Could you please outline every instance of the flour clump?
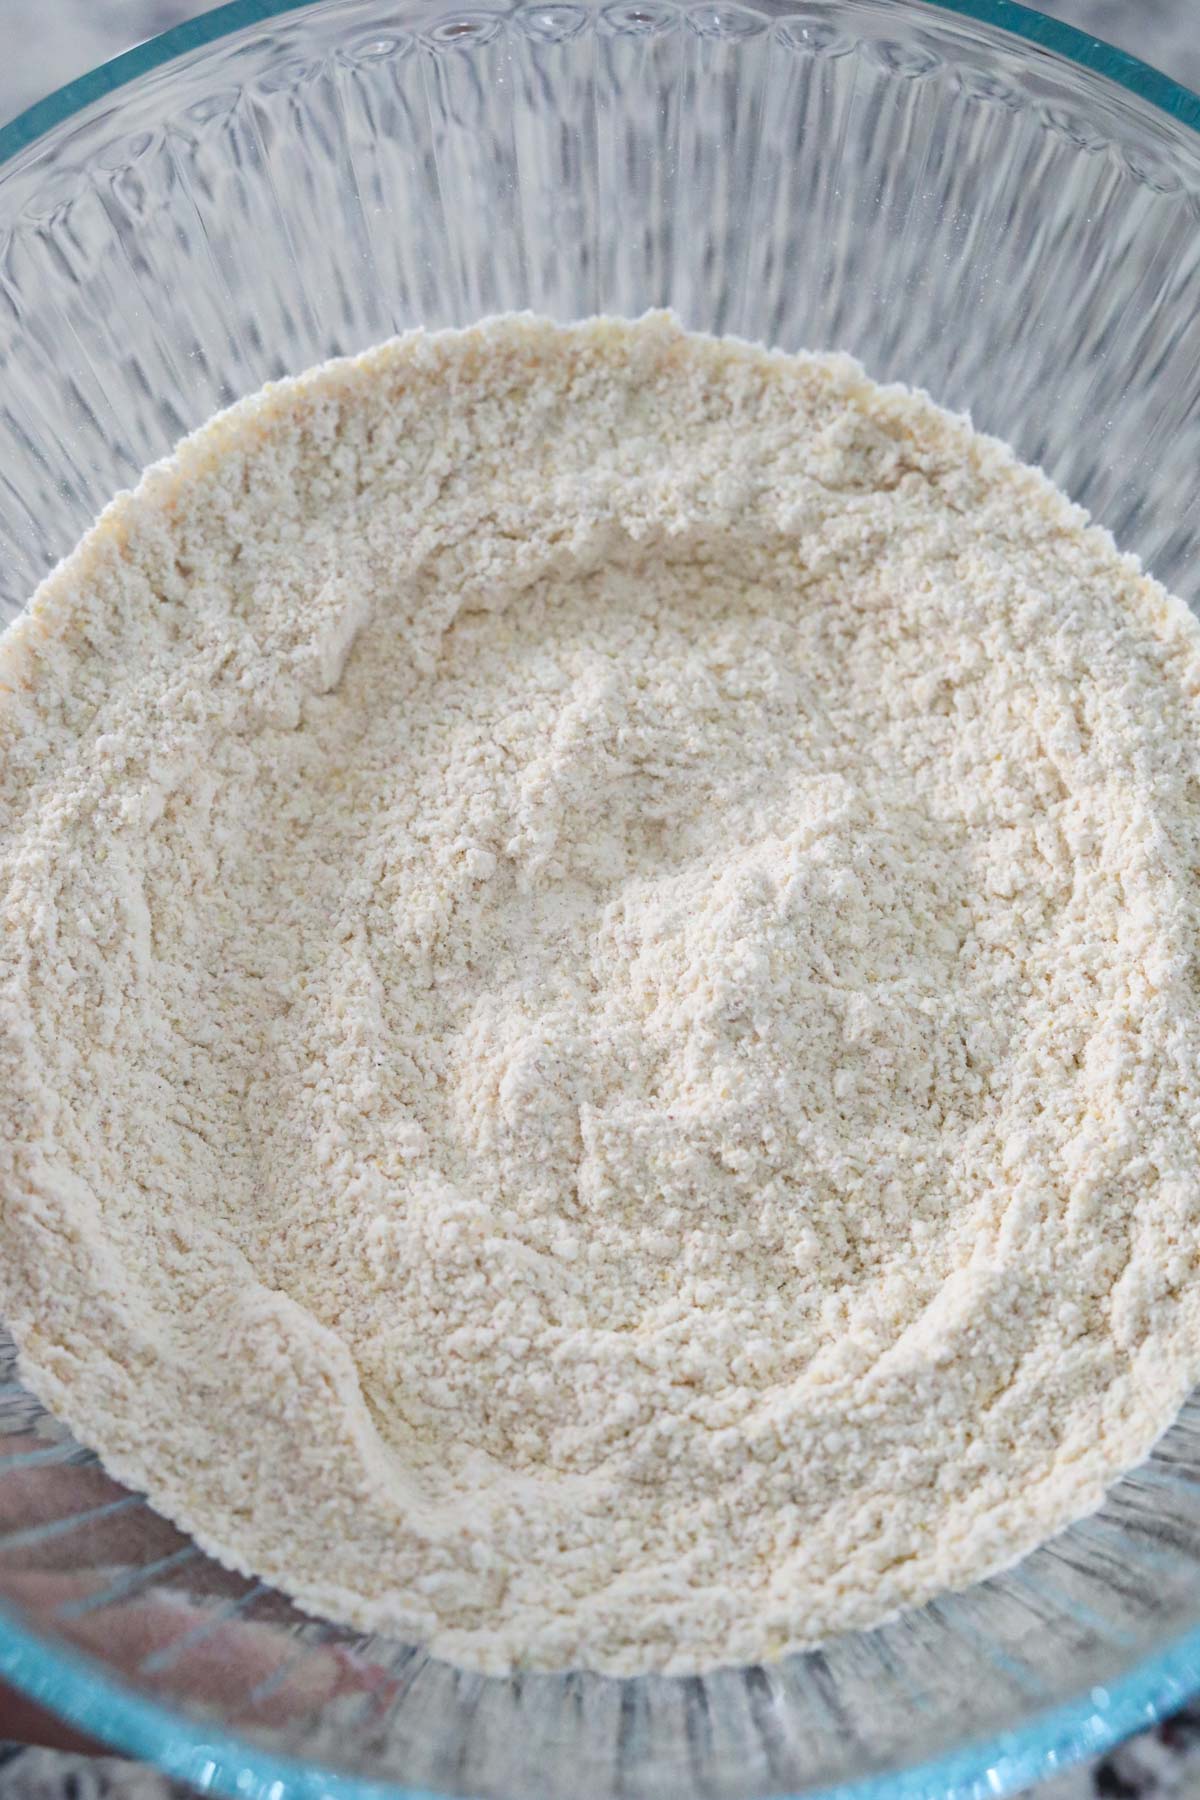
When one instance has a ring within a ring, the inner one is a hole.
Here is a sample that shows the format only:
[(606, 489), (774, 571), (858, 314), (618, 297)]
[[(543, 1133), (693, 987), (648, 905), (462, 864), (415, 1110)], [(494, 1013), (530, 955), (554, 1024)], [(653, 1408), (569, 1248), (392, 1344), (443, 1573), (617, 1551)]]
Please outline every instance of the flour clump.
[(213, 421), (111, 508), (0, 645), (0, 1304), (37, 1390), (107, 1462), (218, 1555), (337, 1619), (418, 1638), (464, 1666), (693, 1670), (772, 1657), (980, 1577), (1088, 1510), (1164, 1429), (1200, 1372), (1199, 629), (1040, 475), (918, 394), (875, 386), (846, 358), (773, 355), (650, 320), (559, 328), (524, 318), (404, 340), (271, 389)]

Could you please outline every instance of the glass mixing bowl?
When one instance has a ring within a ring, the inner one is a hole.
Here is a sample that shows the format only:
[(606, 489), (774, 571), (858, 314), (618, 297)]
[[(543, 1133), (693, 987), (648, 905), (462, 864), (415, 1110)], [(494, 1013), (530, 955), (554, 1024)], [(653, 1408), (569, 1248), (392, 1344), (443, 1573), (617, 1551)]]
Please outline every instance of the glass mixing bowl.
[[(918, 382), (1042, 465), (1179, 594), (1200, 603), (1200, 101), (1121, 54), (1004, 0), (833, 0), (484, 4), (446, 12), (443, 0), (235, 1), (75, 83), (0, 132), (0, 599), (10, 617), (112, 494), (211, 412), (266, 381), (415, 324), (446, 325), (521, 306), (560, 317), (671, 304), (688, 324), (783, 345), (848, 348), (878, 377)], [(903, 1799), (1001, 1794), (1150, 1722), (1200, 1687), (1200, 1410), (1194, 1403), (1147, 1464), (1119, 1484), (1104, 1508), (1003, 1575), (882, 1627), (774, 1665), (689, 1679), (466, 1675), (407, 1646), (308, 1620), (264, 1585), (229, 1574), (104, 1472), (21, 1387), (11, 1347), (0, 1342), (0, 1672), (83, 1728), (192, 1782), (256, 1800), (464, 1793), (506, 1800), (678, 1800), (824, 1792)]]

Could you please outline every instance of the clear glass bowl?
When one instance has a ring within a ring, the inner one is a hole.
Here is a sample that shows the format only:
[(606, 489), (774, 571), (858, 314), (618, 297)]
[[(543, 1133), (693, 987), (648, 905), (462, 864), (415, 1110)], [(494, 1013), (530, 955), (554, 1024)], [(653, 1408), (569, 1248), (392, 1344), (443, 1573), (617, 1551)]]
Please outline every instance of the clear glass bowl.
[[(1184, 598), (1200, 603), (1200, 101), (1127, 57), (1005, 0), (812, 0), (495, 4), (444, 12), (444, 0), (348, 0), (305, 6), (237, 0), (75, 83), (0, 134), (0, 604), (10, 617), (113, 493), (214, 410), (268, 380), (420, 322), (436, 327), (519, 306), (561, 317), (672, 304), (689, 324), (791, 346), (846, 347), (880, 377), (918, 382), (1039, 462)], [(462, 1674), (415, 1649), (307, 1620), (265, 1586), (228, 1574), (98, 1467), (20, 1386), (11, 1349), (0, 1340), (0, 1671), (80, 1726), (193, 1782), (257, 1800), (428, 1792), (530, 1800), (827, 1793), (900, 1799), (1001, 1794), (1146, 1724), (1200, 1687), (1200, 1409), (1193, 1405), (1146, 1466), (1120, 1483), (1103, 1510), (998, 1578), (815, 1654), (696, 1679), (488, 1678)]]

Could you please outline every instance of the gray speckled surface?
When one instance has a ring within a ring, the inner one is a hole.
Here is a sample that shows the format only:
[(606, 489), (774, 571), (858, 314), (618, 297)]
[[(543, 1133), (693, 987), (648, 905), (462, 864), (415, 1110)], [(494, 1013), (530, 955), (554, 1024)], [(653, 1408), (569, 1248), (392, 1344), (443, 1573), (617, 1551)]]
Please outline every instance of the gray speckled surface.
[(1168, 72), (1176, 80), (1200, 92), (1200, 0), (1041, 0), (1037, 10), (1066, 21), (1123, 48)]
[[(0, 58), (0, 123), (47, 93), (137, 42), (206, 9), (203, 0), (0, 0), (0, 42), (21, 46), (19, 55)], [(1153, 1732), (1138, 1737), (1104, 1760), (1042, 1785), (1036, 1800), (1200, 1800), (1200, 1705)], [(1041, 9), (1134, 52), (1200, 91), (1200, 0), (1043, 0)], [(166, 1800), (176, 1790), (154, 1771), (114, 1759), (92, 1759), (37, 1750), (13, 1752), (0, 1745), (0, 1800)]]
[(0, 42), (21, 46), (19, 55), (0, 58), (0, 122), (4, 122), (43, 96), (135, 44), (209, 8), (206, 0), (0, 0)]

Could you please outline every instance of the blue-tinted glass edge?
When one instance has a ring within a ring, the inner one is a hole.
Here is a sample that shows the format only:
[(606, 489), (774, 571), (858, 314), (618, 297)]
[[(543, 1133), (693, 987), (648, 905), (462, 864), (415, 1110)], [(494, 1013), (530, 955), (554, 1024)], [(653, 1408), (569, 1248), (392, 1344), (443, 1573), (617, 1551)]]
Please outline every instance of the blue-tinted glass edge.
[[(312, 4), (315, 0), (231, 0), (148, 40), (73, 80), (22, 111), (0, 131), (0, 164), (97, 100), (167, 62), (246, 27)], [(1131, 54), (1062, 21), (1051, 18), (1013, 0), (924, 0), (925, 4), (993, 26), (1064, 57), (1120, 85), (1200, 134), (1200, 96)]]
[[(374, 1781), (312, 1763), (299, 1763), (130, 1691), (84, 1654), (52, 1646), (0, 1606), (0, 1675), (80, 1730), (159, 1767), (172, 1778), (240, 1800), (443, 1800), (427, 1790)], [(1177, 1709), (1200, 1688), (1200, 1629), (1144, 1660), (1119, 1681), (1037, 1714), (1020, 1726), (916, 1765), (793, 1797), (800, 1800), (996, 1800), (1087, 1756), (1096, 1756)]]

